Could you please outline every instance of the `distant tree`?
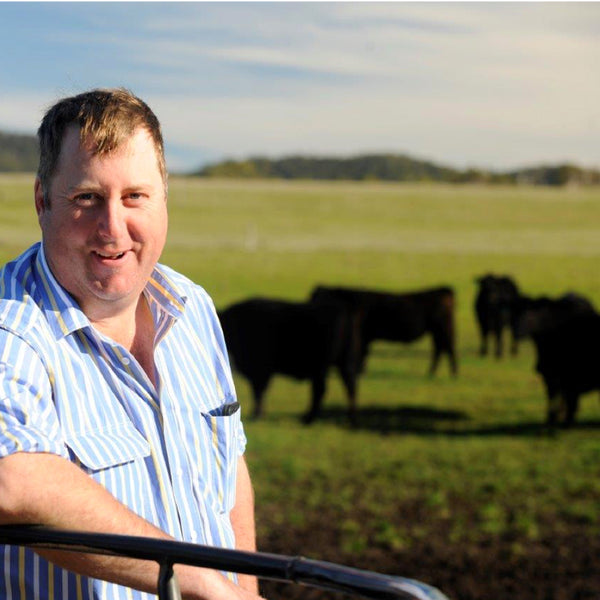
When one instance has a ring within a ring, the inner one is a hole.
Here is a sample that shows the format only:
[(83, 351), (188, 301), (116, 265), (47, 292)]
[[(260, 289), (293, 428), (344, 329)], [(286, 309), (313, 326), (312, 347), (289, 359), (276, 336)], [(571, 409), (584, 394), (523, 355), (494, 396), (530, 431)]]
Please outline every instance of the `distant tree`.
[(515, 171), (511, 174), (515, 179), (519, 183), (538, 185), (563, 186), (572, 184), (585, 185), (598, 185), (600, 182), (600, 172), (595, 170), (583, 169), (571, 164), (565, 164), (556, 166), (542, 166)]
[(37, 139), (33, 136), (0, 132), (0, 172), (29, 172), (37, 170), (39, 157), (39, 151)]
[(431, 181), (448, 181), (458, 177), (458, 171), (429, 162), (416, 160), (404, 155), (391, 155), (364, 155), (345, 159), (337, 158), (323, 158), (299, 156), (291, 156), (273, 160), (262, 158), (252, 158), (247, 161), (227, 161), (205, 167), (196, 174), (203, 176), (225, 176), (239, 177), (250, 176), (292, 179), (343, 180)]
[(298, 155), (275, 159), (256, 157), (241, 161), (229, 160), (205, 167), (196, 174), (207, 177), (270, 178), (291, 179), (381, 181), (446, 182), (459, 183), (500, 184), (524, 184), (561, 186), (574, 183), (583, 185), (600, 184), (600, 171), (585, 170), (570, 164), (555, 166), (543, 166), (502, 173), (475, 168), (470, 168), (461, 171), (426, 161), (414, 159), (406, 155), (374, 154), (346, 158), (302, 156)]

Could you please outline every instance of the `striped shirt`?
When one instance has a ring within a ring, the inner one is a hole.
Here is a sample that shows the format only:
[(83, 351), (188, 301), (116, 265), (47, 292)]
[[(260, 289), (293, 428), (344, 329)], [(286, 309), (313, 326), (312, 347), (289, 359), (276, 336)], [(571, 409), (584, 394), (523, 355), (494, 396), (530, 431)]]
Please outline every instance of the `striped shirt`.
[[(234, 537), (228, 513), (234, 504), (237, 459), (244, 453), (246, 441), (238, 410), (232, 415), (224, 414), (223, 406), (235, 402), (235, 393), (220, 325), (212, 302), (203, 289), (166, 266), (157, 265), (144, 291), (155, 322), (156, 389), (134, 357), (123, 347), (95, 330), (72, 297), (58, 284), (46, 262), (40, 242), (0, 270), (0, 457), (17, 452), (49, 452), (68, 458), (136, 513), (181, 541), (234, 548)], [(147, 600), (155, 596), (74, 574), (52, 565), (28, 549), (0, 545), (0, 597), (7, 600), (118, 600)]]

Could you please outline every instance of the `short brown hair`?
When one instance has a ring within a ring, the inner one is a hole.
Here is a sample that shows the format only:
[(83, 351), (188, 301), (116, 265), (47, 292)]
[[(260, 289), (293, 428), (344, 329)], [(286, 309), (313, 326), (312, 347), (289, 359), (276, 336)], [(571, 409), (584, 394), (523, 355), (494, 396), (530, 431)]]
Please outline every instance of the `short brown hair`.
[(147, 104), (124, 88), (116, 89), (97, 89), (61, 99), (46, 112), (37, 133), (40, 147), (38, 174), (47, 203), (51, 178), (54, 174), (58, 161), (66, 128), (74, 123), (80, 127), (80, 141), (88, 140), (92, 142), (95, 155), (107, 155), (114, 151), (122, 144), (140, 127), (145, 128), (153, 139), (158, 159), (158, 165), (167, 192), (167, 175), (162, 134), (159, 121)]

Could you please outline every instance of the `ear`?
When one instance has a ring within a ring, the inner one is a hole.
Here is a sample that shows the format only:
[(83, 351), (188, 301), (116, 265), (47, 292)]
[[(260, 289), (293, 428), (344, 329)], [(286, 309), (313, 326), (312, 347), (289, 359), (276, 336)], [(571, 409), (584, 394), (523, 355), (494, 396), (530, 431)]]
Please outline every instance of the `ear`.
[(38, 216), (39, 221), (43, 214), (46, 209), (44, 198), (44, 193), (42, 185), (39, 177), (36, 177), (34, 188), (34, 192), (35, 204), (36, 212)]

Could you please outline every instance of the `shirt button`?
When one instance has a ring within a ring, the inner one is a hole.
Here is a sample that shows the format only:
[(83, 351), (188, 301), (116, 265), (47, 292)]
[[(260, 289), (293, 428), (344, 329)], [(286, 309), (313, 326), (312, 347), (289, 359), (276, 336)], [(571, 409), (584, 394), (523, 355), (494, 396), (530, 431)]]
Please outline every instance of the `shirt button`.
[(130, 363), (130, 359), (126, 357), (123, 357), (122, 361), (124, 365), (129, 365)]

